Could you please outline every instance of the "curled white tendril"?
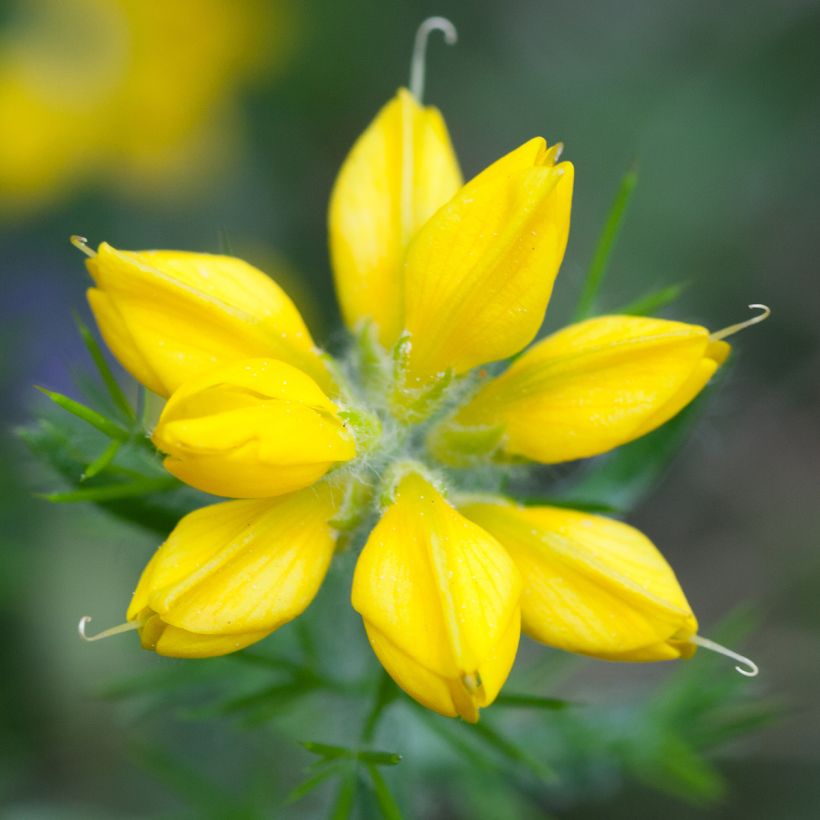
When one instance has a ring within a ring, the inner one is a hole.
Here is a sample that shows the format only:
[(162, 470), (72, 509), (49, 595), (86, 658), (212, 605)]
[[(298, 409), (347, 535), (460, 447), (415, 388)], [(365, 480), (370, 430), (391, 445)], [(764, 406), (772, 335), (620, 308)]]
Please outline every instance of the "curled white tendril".
[(771, 311), (768, 306), (761, 304), (751, 304), (747, 307), (754, 310), (759, 310), (763, 312), (745, 321), (734, 324), (710, 334), (710, 338), (714, 341), (721, 340), (733, 335), (749, 327), (762, 322), (769, 318)]
[(752, 660), (721, 645), (707, 638), (697, 635), (688, 638), (691, 643), (703, 648), (725, 656), (739, 662), (741, 665), (735, 666), (736, 671), (741, 674), (748, 677), (756, 677), (759, 673), (759, 667)]
[(88, 635), (86, 632), (87, 625), (92, 621), (92, 616), (83, 616), (80, 620), (77, 627), (80, 638), (85, 641), (90, 642), (104, 639), (112, 636), (139, 629), (142, 625), (142, 621), (131, 621), (110, 628), (95, 635)]
[(456, 28), (449, 19), (439, 16), (434, 16), (426, 19), (421, 23), (416, 33), (411, 63), (409, 88), (414, 97), (421, 103), (424, 90), (426, 66), (426, 54), (429, 37), (434, 30), (442, 33), (446, 44), (453, 45), (457, 42), (458, 37)]

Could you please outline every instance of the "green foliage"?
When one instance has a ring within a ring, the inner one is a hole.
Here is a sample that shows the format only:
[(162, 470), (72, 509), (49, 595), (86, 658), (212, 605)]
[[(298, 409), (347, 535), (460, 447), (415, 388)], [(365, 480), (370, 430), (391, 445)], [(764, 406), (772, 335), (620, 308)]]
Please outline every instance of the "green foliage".
[(535, 709), (549, 711), (561, 711), (571, 706), (579, 705), (569, 701), (557, 698), (553, 698), (537, 695), (533, 695), (505, 692), (498, 696), (494, 704), (497, 711), (500, 707), (507, 707), (521, 709)]
[(37, 387), (61, 412), (42, 411), (37, 422), (18, 430), (18, 434), (28, 447), (62, 478), (68, 489), (45, 493), (41, 496), (53, 503), (93, 503), (110, 514), (165, 537), (181, 517), (202, 504), (206, 496), (183, 485), (165, 471), (135, 408), (131, 406), (107, 364), (105, 357), (91, 331), (78, 319), (77, 326), (111, 402), (116, 416), (112, 418), (102, 409), (95, 408), (57, 392)]
[(395, 753), (354, 748), (310, 741), (304, 741), (302, 744), (305, 749), (325, 760), (333, 760), (342, 759), (365, 763), (366, 765), (391, 766), (396, 765), (401, 762), (401, 755)]
[(636, 168), (631, 168), (623, 177), (616, 195), (609, 210), (584, 282), (582, 292), (574, 316), (575, 321), (583, 320), (593, 314), (596, 300), (603, 283), (613, 251), (624, 222), (638, 179)]
[[(163, 470), (159, 458), (143, 444), (131, 440), (121, 445), (112, 453), (112, 441), (105, 444), (100, 435), (72, 416), (43, 415), (38, 421), (17, 431), (20, 437), (33, 453), (43, 460), (65, 483), (69, 489), (44, 494), (45, 498), (55, 503), (91, 502), (112, 515), (162, 536), (166, 535), (183, 515), (201, 505), (202, 495), (179, 483)], [(99, 465), (104, 455), (106, 464)]]
[(88, 327), (82, 321), (79, 316), (75, 315), (75, 322), (88, 352), (91, 357), (102, 380), (115, 406), (119, 410), (126, 421), (133, 424), (136, 420), (137, 414), (127, 398), (108, 365), (106, 358), (96, 338)]
[[(339, 712), (348, 713), (369, 697), (368, 708), (358, 713), (360, 743), (349, 743), (354, 727), (300, 744), (315, 759), (307, 764), (302, 781), (290, 789), (280, 806), (311, 800), (331, 801), (328, 816), (391, 818), (414, 815), (412, 794), (423, 786), (431, 799), (458, 784), (459, 793), (479, 795), (490, 789), (495, 797), (482, 808), (458, 809), (452, 817), (493, 818), (502, 804), (517, 817), (556, 801), (570, 805), (601, 797), (617, 783), (631, 778), (690, 803), (707, 803), (723, 796), (726, 786), (711, 756), (782, 714), (782, 706), (759, 696), (757, 683), (736, 674), (723, 658), (700, 651), (693, 660), (672, 665), (660, 686), (600, 705), (585, 705), (539, 694), (504, 693), (476, 726), (435, 715), (407, 700), (381, 670), (376, 678), (340, 679), (318, 670), (291, 627), (254, 650), (205, 662), (182, 661), (105, 690), (106, 697), (130, 703), (142, 702), (140, 725), (151, 713), (165, 723), (174, 712), (181, 721), (227, 720), (249, 729), (283, 731), (293, 710), (313, 714), (317, 727)], [(533, 669), (517, 668), (514, 677), (535, 676), (550, 685), (551, 669), (577, 675), (592, 666), (577, 660), (567, 668), (564, 654), (543, 649)], [(749, 615), (738, 615), (714, 636), (735, 646), (750, 627)], [(402, 790), (394, 791), (381, 768), (400, 770)], [(412, 738), (411, 749), (425, 736), (438, 742), (424, 741), (425, 755), (420, 757), (403, 748)], [(179, 787), (183, 773), (163, 772), (162, 779)], [(314, 647), (322, 657), (329, 650), (321, 643)], [(378, 747), (387, 737), (395, 751)], [(313, 629), (308, 612), (306, 628)]]
[[(693, 660), (680, 666), (667, 684), (659, 689), (647, 703), (631, 706), (635, 741), (628, 743), (610, 736), (610, 746), (618, 757), (623, 770), (657, 789), (692, 803), (707, 803), (721, 797), (727, 785), (716, 768), (705, 755), (716, 751), (750, 731), (765, 726), (782, 713), (784, 706), (772, 700), (758, 697), (755, 684), (737, 674), (727, 674), (725, 658), (700, 651)], [(747, 613), (737, 613), (718, 630), (718, 636), (729, 645), (737, 645), (750, 627), (752, 620)]]
[(687, 283), (679, 283), (657, 289), (615, 310), (615, 313), (620, 314), (642, 316), (653, 315), (664, 307), (676, 301), (687, 287)]
[(125, 442), (131, 437), (128, 430), (122, 427), (102, 414), (62, 394), (37, 386), (36, 388), (60, 407), (100, 431), (113, 440), (120, 442)]
[(93, 461), (88, 466), (80, 477), (80, 481), (83, 482), (97, 475), (102, 472), (111, 465), (122, 445), (121, 441), (112, 440), (103, 452)]

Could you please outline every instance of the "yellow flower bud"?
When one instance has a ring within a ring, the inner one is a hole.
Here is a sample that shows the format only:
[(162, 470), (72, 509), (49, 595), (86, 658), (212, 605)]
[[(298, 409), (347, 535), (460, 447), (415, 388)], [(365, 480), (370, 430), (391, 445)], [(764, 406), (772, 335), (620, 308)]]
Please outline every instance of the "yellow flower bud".
[(166, 397), (184, 382), (220, 364), (255, 357), (278, 358), (307, 372), (328, 391), (333, 386), (324, 362), (293, 302), (272, 279), (242, 260), (226, 256), (170, 251), (121, 252), (102, 242), (97, 253), (86, 261), (96, 286), (88, 291), (89, 302), (105, 342), (126, 370), (147, 388)]
[(523, 507), (500, 500), (496, 503), (470, 503), (460, 507), (463, 514), (498, 539), (515, 563), (524, 579), (522, 602), (522, 629), (531, 638), (558, 648), (607, 660), (650, 661), (692, 656), (696, 648), (697, 622), (671, 568), (650, 540), (631, 526), (599, 516), (555, 507)]
[(255, 642), (302, 613), (312, 601), (325, 576), (335, 545), (335, 535), (328, 522), (335, 513), (335, 504), (327, 484), (275, 499), (226, 502), (202, 508), (184, 517), (145, 568), (127, 613), (128, 622), (139, 623), (141, 645), (162, 655), (178, 657), (205, 657), (227, 654)]
[(329, 211), (330, 247), (337, 290), (344, 318), (348, 326), (354, 329), (366, 318), (374, 321), (382, 344), (391, 345), (401, 330), (401, 268), (408, 243), (430, 216), (456, 193), (463, 182), (443, 118), (436, 108), (421, 106), (407, 90), (402, 89), (379, 113), (355, 144), (341, 169), (332, 193)]
[(157, 447), (166, 454), (165, 467), (174, 475), (193, 487), (220, 496), (240, 498), (270, 497), (293, 491), (313, 484), (332, 467), (355, 456), (353, 437), (338, 417), (336, 407), (310, 377), (286, 363), (270, 359), (252, 359), (219, 367), (182, 385), (167, 402), (152, 437)]
[(509, 557), (494, 538), (462, 516), (426, 481), (412, 472), (400, 481), (395, 498), (371, 534), (357, 562), (352, 589), (352, 605), (362, 617), (372, 648), (386, 670), (401, 688), (426, 707), (446, 716), (460, 716), (471, 723), (477, 721), (479, 707), (490, 706), (510, 672), (519, 641), (521, 578)]
[(424, 225), (408, 249), (404, 273), (404, 327), (409, 335), (408, 368), (410, 377), (420, 382), (450, 369), (459, 374), (481, 364), (510, 357), (532, 340), (541, 324), (567, 242), (573, 184), (573, 165), (565, 162), (556, 165), (557, 146), (548, 150), (543, 139), (535, 138), (496, 162), (466, 185)]
[(659, 319), (628, 316), (606, 316), (574, 324), (537, 343), (513, 363), (508, 370), (482, 387), (470, 402), (448, 423), (454, 429), (503, 428), (501, 443), (504, 452), (549, 464), (597, 455), (639, 437), (663, 424), (696, 397), (729, 353), (729, 344), (712, 340), (704, 327)]

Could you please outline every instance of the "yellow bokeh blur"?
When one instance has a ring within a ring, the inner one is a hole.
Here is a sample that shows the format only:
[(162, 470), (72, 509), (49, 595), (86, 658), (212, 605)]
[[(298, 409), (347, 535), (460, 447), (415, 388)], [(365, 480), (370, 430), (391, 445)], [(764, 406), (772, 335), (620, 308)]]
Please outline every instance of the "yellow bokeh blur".
[(0, 39), (0, 212), (21, 212), (54, 201), (74, 186), (90, 180), (111, 183), (130, 193), (175, 189), (215, 162), (235, 143), (239, 122), (233, 97), (254, 77), (271, 75), (293, 38), (285, 0), (16, 0)]

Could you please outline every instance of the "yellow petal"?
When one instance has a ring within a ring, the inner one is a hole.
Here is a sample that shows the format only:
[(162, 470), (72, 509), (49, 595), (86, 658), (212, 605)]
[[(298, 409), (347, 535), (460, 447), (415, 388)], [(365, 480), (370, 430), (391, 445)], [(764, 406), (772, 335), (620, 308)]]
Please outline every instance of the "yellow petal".
[(275, 357), (301, 368), (329, 390), (332, 384), (321, 354), (317, 349), (299, 313), (287, 295), (269, 277), (241, 260), (226, 256), (168, 251), (125, 252), (102, 243), (97, 254), (86, 262), (96, 286), (89, 290), (89, 302), (101, 332), (112, 352), (135, 378), (155, 392), (166, 397), (182, 383), (219, 364), (260, 356)]
[(449, 369), (460, 374), (482, 363), (503, 359), (516, 353), (534, 337), (541, 324), (568, 238), (574, 167), (566, 162), (554, 166), (555, 152), (546, 150), (544, 140), (534, 139), (503, 158), (474, 179), (432, 217), (409, 246), (404, 273), (405, 329), (410, 335), (409, 374), (420, 382)]
[(201, 635), (167, 624), (159, 615), (151, 615), (140, 629), (140, 640), (143, 648), (167, 657), (190, 658), (198, 659), (225, 655), (245, 648), (268, 636), (269, 632), (254, 632), (223, 635)]
[(253, 643), (299, 615), (313, 599), (327, 571), (335, 545), (335, 536), (328, 523), (335, 513), (335, 503), (326, 484), (276, 499), (228, 502), (206, 507), (184, 517), (148, 564), (140, 580), (127, 614), (128, 621), (145, 621), (140, 631), (143, 645), (167, 656), (196, 657), (225, 654)]
[(435, 108), (422, 107), (408, 91), (402, 89), (381, 111), (355, 144), (340, 171), (331, 198), (329, 212), (330, 247), (337, 291), (346, 323), (352, 329), (368, 318), (377, 325), (380, 341), (386, 346), (394, 342), (401, 328), (401, 297), (400, 268), (408, 242), (435, 211), (455, 194), (461, 184), (461, 176), (443, 118)]
[(503, 449), (510, 455), (521, 455), (547, 464), (597, 455), (653, 430), (675, 415), (701, 391), (730, 350), (726, 343), (710, 341), (708, 331), (702, 327), (659, 319), (624, 316), (606, 316), (571, 325), (533, 346), (502, 375), (486, 384), (452, 421), (460, 427), (504, 426)]
[(395, 501), (385, 512), (359, 557), (353, 581), (352, 604), (363, 618), (374, 650), (390, 675), (409, 695), (442, 714), (476, 720), (478, 707), (490, 705), (510, 671), (518, 644), (521, 580), (509, 557), (494, 538), (456, 512), (431, 485), (413, 473), (401, 480)]
[(505, 681), (514, 662), (518, 646), (521, 628), (520, 610), (517, 609), (506, 630), (483, 665), (480, 678), (448, 678), (429, 670), (387, 638), (376, 628), (365, 621), (366, 632), (371, 646), (383, 667), (405, 692), (428, 709), (448, 717), (459, 717), (471, 723), (477, 722), (479, 715), (479, 707), (488, 706), (494, 701)]
[(152, 437), (158, 448), (168, 455), (164, 464), (171, 473), (192, 486), (215, 495), (240, 498), (272, 497), (311, 485), (337, 463), (346, 461), (356, 456), (353, 438), (337, 415), (336, 408), (310, 377), (286, 363), (270, 359), (251, 359), (219, 367), (182, 385), (171, 397), (165, 407)]
[(697, 622), (672, 570), (650, 540), (629, 525), (598, 516), (552, 507), (522, 507), (509, 503), (469, 503), (460, 509), (463, 514), (497, 538), (509, 553), (525, 580), (522, 601), (522, 629), (534, 639), (558, 648), (605, 659), (644, 661), (689, 657), (696, 648), (688, 640), (697, 632)]

